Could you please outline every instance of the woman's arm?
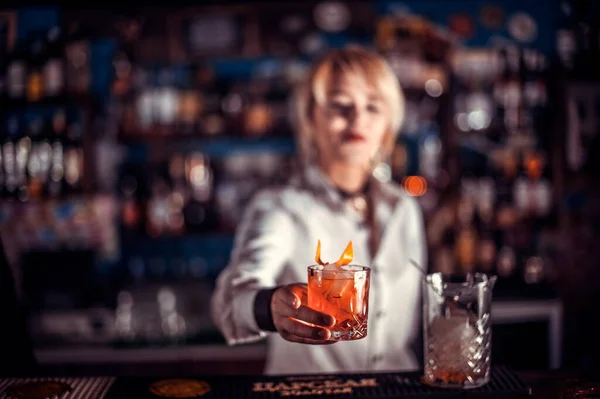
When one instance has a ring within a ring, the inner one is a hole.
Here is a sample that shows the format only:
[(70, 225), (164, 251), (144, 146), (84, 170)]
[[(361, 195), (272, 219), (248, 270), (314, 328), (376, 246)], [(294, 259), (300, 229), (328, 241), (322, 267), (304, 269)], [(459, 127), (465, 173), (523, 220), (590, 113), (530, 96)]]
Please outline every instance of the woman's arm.
[(212, 317), (226, 339), (229, 345), (251, 342), (261, 339), (270, 331), (276, 331), (285, 339), (289, 341), (310, 344), (329, 344), (335, 341), (328, 341), (331, 334), (328, 328), (336, 322), (333, 316), (306, 307), (306, 284), (293, 284), (277, 287), (277, 281), (282, 269), (292, 258), (296, 239), (295, 235), (296, 227), (291, 215), (282, 206), (281, 199), (276, 193), (267, 191), (259, 195), (250, 205), (239, 228), (231, 261), (219, 277), (211, 306)]
[[(268, 303), (280, 273), (285, 265), (291, 258), (293, 249), (295, 229), (291, 216), (282, 206), (277, 192), (265, 191), (258, 194), (246, 210), (237, 231), (235, 242), (229, 265), (219, 275), (211, 304), (212, 318), (230, 345), (256, 341), (266, 336), (266, 331), (260, 327), (254, 315), (255, 300)], [(263, 313), (268, 314), (269, 309), (265, 308)]]

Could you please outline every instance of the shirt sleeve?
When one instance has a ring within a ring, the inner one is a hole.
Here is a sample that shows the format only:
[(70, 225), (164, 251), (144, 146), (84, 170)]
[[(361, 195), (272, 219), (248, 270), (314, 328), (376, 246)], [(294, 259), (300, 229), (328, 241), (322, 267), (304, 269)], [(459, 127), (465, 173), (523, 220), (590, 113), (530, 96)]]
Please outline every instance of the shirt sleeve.
[(275, 286), (279, 275), (292, 255), (294, 228), (291, 216), (281, 205), (281, 200), (274, 191), (266, 191), (258, 194), (245, 211), (237, 231), (233, 250), (229, 264), (220, 274), (217, 280), (211, 303), (211, 316), (229, 345), (233, 345), (258, 341), (267, 335), (267, 331), (261, 331), (256, 322), (253, 309), (255, 299), (258, 292)]

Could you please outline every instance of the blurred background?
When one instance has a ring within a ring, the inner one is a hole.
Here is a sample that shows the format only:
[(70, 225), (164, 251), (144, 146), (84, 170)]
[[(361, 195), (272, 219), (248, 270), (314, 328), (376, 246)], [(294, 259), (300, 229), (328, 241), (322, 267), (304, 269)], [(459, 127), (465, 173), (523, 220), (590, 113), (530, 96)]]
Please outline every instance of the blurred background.
[(141, 374), (167, 370), (172, 372), (261, 373), (265, 350), (263, 344), (228, 348), (207, 315), (214, 279), (228, 261), (236, 226), (248, 200), (259, 188), (285, 181), (296, 166), (294, 136), (289, 123), (289, 95), (313, 59), (329, 49), (356, 43), (376, 48), (389, 60), (407, 96), (407, 117), (391, 159), (374, 171), (380, 180), (396, 181), (420, 201), (426, 217), (430, 271), (481, 271), (499, 275), (494, 304), (494, 362), (521, 368), (598, 368), (600, 351), (596, 333), (600, 254), (598, 201), (600, 93), (600, 3), (590, 0), (409, 0), (399, 1), (197, 2), (170, 1), (168, 6), (149, 3), (139, 7), (89, 2), (83, 7), (57, 2), (7, 4), (0, 12), (0, 229), (28, 316), (38, 358), (48, 372)]

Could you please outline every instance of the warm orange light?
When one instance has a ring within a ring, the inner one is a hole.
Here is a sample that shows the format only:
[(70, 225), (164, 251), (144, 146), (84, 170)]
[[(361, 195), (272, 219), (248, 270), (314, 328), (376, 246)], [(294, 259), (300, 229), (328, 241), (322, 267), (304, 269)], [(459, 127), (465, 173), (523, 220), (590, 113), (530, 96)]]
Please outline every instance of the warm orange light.
[(427, 191), (427, 183), (425, 179), (421, 176), (407, 176), (403, 181), (403, 186), (407, 193), (412, 196), (420, 196), (424, 195)]
[(525, 166), (529, 177), (534, 180), (538, 179), (542, 176), (545, 165), (545, 160), (542, 154), (536, 152), (528, 154), (525, 158)]

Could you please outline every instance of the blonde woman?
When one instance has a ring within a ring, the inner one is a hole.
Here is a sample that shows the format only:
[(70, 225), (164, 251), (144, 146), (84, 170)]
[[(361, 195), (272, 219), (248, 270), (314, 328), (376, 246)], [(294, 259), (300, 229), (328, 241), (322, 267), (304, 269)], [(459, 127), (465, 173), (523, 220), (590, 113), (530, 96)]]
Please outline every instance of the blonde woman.
[[(422, 265), (426, 265), (423, 221), (419, 205), (396, 185), (380, 182), (373, 177), (373, 168), (390, 153), (403, 119), (404, 98), (397, 79), (384, 59), (370, 50), (354, 46), (330, 52), (313, 66), (306, 81), (295, 96), (297, 136), (303, 162), (301, 170), (285, 187), (269, 189), (259, 193), (248, 207), (238, 231), (230, 263), (218, 278), (211, 306), (213, 319), (230, 345), (247, 343), (268, 338), (266, 374), (286, 374), (388, 370), (405, 371), (418, 369), (422, 348), (419, 344), (420, 332), (420, 273), (407, 262), (410, 257)], [(368, 335), (362, 340), (331, 343), (329, 329), (335, 322), (332, 316), (306, 308), (307, 266), (313, 264), (316, 245), (319, 238), (323, 245), (322, 259), (333, 261), (338, 258), (350, 239), (354, 246), (354, 263), (372, 267)]]

